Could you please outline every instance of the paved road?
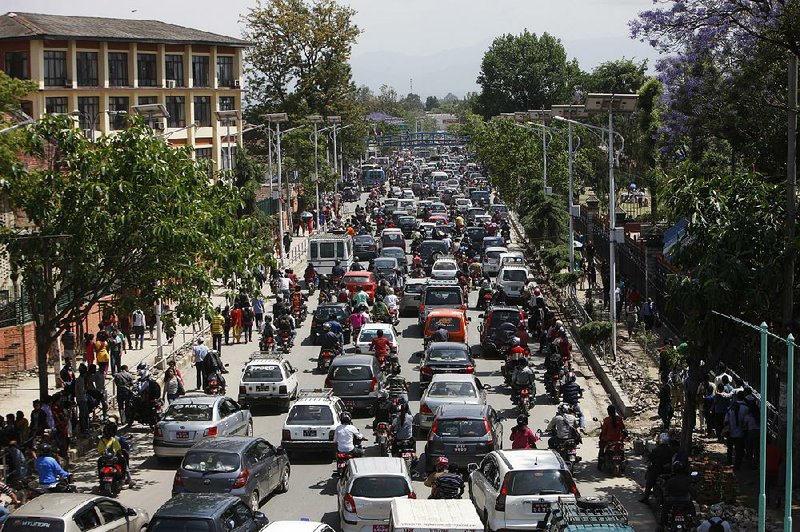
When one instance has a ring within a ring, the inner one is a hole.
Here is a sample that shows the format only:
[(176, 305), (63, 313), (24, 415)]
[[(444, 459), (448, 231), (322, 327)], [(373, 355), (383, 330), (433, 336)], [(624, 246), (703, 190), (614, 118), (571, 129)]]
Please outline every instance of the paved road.
[[(655, 524), (651, 510), (635, 501), (641, 492), (638, 485), (627, 477), (612, 478), (596, 469), (597, 441), (592, 433), (599, 425), (592, 417), (603, 418), (608, 401), (603, 390), (590, 375), (585, 374), (591, 370), (584, 364), (579, 366), (578, 381), (587, 391), (581, 404), (585, 412), (588, 435), (579, 451), (585, 460), (576, 467), (576, 479), (582, 495), (602, 493), (616, 495), (631, 512), (631, 524), (638, 530), (655, 530)], [(307, 518), (326, 522), (338, 529), (335, 470), (335, 463), (324, 459), (304, 458), (293, 462), (289, 493), (273, 496), (264, 503), (262, 509), (271, 520)], [(151, 436), (144, 428), (134, 429), (131, 434), (135, 447), (132, 458), (136, 488), (123, 490), (118, 499), (125, 504), (141, 507), (152, 513), (169, 498), (177, 462), (158, 463), (152, 455)], [(489, 392), (490, 402), (498, 412), (505, 413), (504, 432), (507, 439), (517, 414), (503, 385), (499, 360), (478, 358), (476, 362), (476, 374), (484, 383), (493, 386)], [(301, 388), (323, 387), (324, 376), (312, 373), (319, 349), (308, 341), (310, 318), (298, 333), (298, 343), (287, 358), (298, 368)], [(411, 382), (417, 382), (416, 359), (411, 356), (422, 349), (422, 340), (417, 320), (413, 318), (402, 318), (397, 330), (401, 333), (399, 351), (403, 375)], [(234, 398), (241, 369), (251, 353), (257, 349), (257, 342), (222, 347), (223, 360), (229, 364), (229, 390)], [(278, 445), (285, 416), (276, 410), (260, 409), (254, 411), (254, 433)], [(545, 395), (539, 368), (539, 378), (537, 404), (530, 412), (530, 425), (533, 429), (544, 428), (556, 409)], [(96, 479), (92, 464), (76, 470), (79, 487), (90, 488)], [(470, 344), (474, 346), (478, 343), (479, 312), (471, 310), (467, 313), (472, 319), (469, 329)], [(412, 413), (419, 412), (419, 387), (413, 383), (409, 394)], [(415, 489), (419, 497), (427, 497), (429, 490), (423, 484), (421, 475), (415, 477)], [(373, 433), (365, 428), (372, 418), (361, 417), (353, 421), (365, 436)], [(183, 370), (185, 383), (194, 383), (196, 378), (192, 367)], [(417, 442), (417, 451), (420, 456), (424, 449), (424, 441)], [(470, 296), (472, 309), (478, 294), (475, 290)], [(641, 468), (636, 458), (632, 457), (633, 469)], [(367, 451), (367, 455), (378, 455), (374, 447)], [(317, 306), (315, 296), (309, 307)], [(473, 347), (473, 352), (480, 353), (480, 347)], [(510, 442), (506, 441), (503, 446), (510, 449)], [(94, 464), (94, 456), (87, 463)]]

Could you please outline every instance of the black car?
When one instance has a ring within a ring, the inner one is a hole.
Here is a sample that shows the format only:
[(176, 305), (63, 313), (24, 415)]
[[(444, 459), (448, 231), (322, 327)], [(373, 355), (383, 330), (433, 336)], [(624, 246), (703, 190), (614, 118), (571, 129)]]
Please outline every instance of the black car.
[(464, 238), (468, 240), (471, 244), (474, 249), (479, 249), (484, 237), (488, 236), (485, 228), (481, 226), (468, 226), (465, 230)]
[(163, 504), (153, 516), (147, 528), (148, 532), (257, 532), (268, 524), (268, 518), (261, 512), (254, 512), (243, 502), (239, 498), (227, 494), (197, 493), (183, 493), (173, 497)]
[[(347, 304), (343, 303), (326, 303), (318, 306), (312, 316), (310, 336), (313, 345), (317, 345), (320, 337), (324, 333), (323, 326), (325, 322), (335, 320), (345, 326), (349, 324), (349, 314), (347, 310)], [(345, 334), (345, 343), (349, 343), (349, 332)]]
[(474, 360), (471, 354), (469, 346), (463, 343), (455, 342), (431, 342), (424, 352), (423, 358), (420, 364), (420, 373), (419, 378), (420, 384), (428, 384), (434, 374), (443, 373), (473, 373), (475, 366)]
[(497, 353), (499, 348), (507, 341), (512, 327), (507, 326), (508, 332), (501, 331), (501, 325), (510, 323), (514, 330), (525, 317), (518, 307), (498, 306), (493, 307), (483, 315), (483, 323), (479, 326), (481, 347), (485, 356)]
[(407, 216), (400, 216), (397, 221), (397, 225), (401, 230), (406, 238), (410, 238), (412, 233), (418, 226), (417, 219), (413, 216), (409, 215)]
[(425, 265), (432, 266), (435, 261), (435, 256), (444, 256), (449, 255), (450, 251), (442, 240), (424, 240), (419, 247), (419, 255)]
[(402, 271), (401, 273), (408, 273), (408, 260), (404, 250), (400, 248), (392, 247), (381, 249), (380, 257), (389, 257), (397, 259)]
[(343, 200), (346, 201), (357, 201), (358, 199), (358, 195), (359, 195), (357, 190), (353, 188), (345, 188), (343, 192)]
[(480, 463), (487, 454), (502, 447), (503, 429), (500, 416), (490, 405), (478, 404), (445, 404), (438, 408), (433, 423), (425, 448), (425, 473), (433, 472), (438, 457), (446, 456), (451, 465), (457, 466), (461, 471), (466, 471), (469, 463)]
[(377, 255), (377, 244), (375, 238), (370, 235), (356, 235), (353, 240), (354, 244), (354, 253), (358, 261), (374, 259)]

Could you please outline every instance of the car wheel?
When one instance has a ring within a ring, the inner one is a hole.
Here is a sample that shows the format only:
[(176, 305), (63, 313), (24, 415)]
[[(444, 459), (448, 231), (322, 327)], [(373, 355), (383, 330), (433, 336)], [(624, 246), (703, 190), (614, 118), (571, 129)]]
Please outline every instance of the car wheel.
[(249, 506), (253, 512), (258, 511), (260, 506), (260, 497), (258, 491), (254, 490), (250, 495), (249, 500)]
[(603, 509), (609, 506), (609, 502), (607, 498), (601, 497), (579, 497), (576, 501), (577, 507), (583, 509)]
[(284, 472), (281, 478), (281, 481), (276, 490), (277, 493), (284, 493), (288, 491), (289, 487), (290, 472), (290, 468), (288, 463), (284, 470)]
[(247, 428), (246, 432), (246, 436), (251, 437), (253, 436), (253, 425), (252, 421), (250, 421)]

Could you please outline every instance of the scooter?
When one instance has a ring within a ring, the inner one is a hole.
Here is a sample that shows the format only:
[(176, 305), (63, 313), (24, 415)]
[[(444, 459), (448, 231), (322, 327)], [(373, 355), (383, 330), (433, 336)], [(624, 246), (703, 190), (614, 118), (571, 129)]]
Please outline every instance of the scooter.
[(574, 472), (574, 465), (582, 459), (577, 454), (577, 440), (569, 438), (556, 444), (555, 449), (559, 454), (567, 465), (571, 473)]
[(225, 382), (218, 371), (215, 371), (208, 375), (204, 392), (209, 395), (225, 395)]
[(263, 338), (259, 342), (259, 350), (263, 352), (270, 353), (274, 353), (275, 349), (275, 343), (274, 338), (270, 336), (270, 337)]
[(124, 473), (124, 465), (119, 457), (113, 451), (108, 450), (99, 457), (98, 464), (99, 485), (98, 489), (101, 494), (113, 497), (117, 495), (121, 491), (125, 474)]
[(418, 461), (415, 449), (415, 441), (413, 440), (401, 440), (396, 442), (396, 454), (403, 459), (409, 472), (415, 471)]
[(601, 468), (609, 470), (614, 476), (619, 476), (624, 473), (627, 463), (624, 451), (624, 441), (615, 441), (607, 444), (603, 454), (600, 466)]
[(338, 354), (332, 349), (322, 348), (318, 356), (317, 369), (321, 372), (327, 373), (333, 360)]
[[(354, 452), (337, 452), (336, 457), (337, 461), (336, 468), (336, 473), (340, 478), (343, 474), (345, 469), (348, 461), (352, 458), (354, 458), (356, 454), (354, 449)], [(364, 450), (361, 446), (365, 439), (354, 437), (354, 443), (355, 449)]]
[(292, 345), (291, 331), (287, 330), (281, 330), (279, 338), (280, 338), (280, 346), (284, 354), (289, 353)]

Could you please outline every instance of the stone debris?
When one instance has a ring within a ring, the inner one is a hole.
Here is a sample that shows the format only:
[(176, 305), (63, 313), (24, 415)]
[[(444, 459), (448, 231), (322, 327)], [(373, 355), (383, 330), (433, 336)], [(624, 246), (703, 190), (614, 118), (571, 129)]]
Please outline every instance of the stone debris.
[(633, 404), (635, 414), (640, 414), (645, 411), (657, 408), (659, 387), (657, 382), (649, 378), (641, 364), (634, 359), (628, 352), (619, 349), (616, 361), (606, 360), (612, 376), (616, 379)]

